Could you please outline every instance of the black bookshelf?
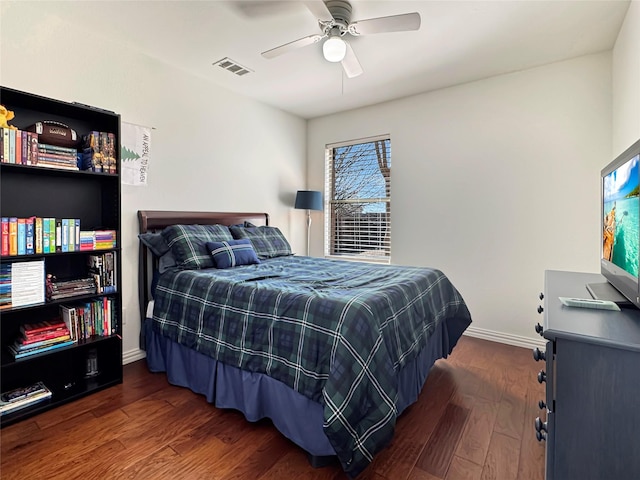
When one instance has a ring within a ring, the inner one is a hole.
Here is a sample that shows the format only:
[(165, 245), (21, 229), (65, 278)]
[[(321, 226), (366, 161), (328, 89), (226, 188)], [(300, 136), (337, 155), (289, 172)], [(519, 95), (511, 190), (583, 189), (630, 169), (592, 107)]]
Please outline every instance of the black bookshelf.
[[(15, 113), (15, 118), (8, 123), (22, 130), (38, 121), (51, 120), (63, 123), (76, 131), (80, 137), (92, 131), (115, 133), (116, 173), (66, 170), (31, 165), (0, 163), (0, 208), (2, 217), (16, 217), (69, 218), (80, 219), (80, 229), (84, 231), (104, 229), (116, 230), (116, 247), (109, 250), (94, 250), (26, 255), (0, 255), (1, 264), (36, 260), (45, 262), (45, 272), (55, 274), (60, 279), (84, 278), (87, 274), (87, 255), (100, 255), (108, 251), (114, 253), (117, 291), (109, 294), (98, 293), (0, 310), (0, 392), (5, 392), (42, 381), (52, 393), (51, 398), (0, 416), (0, 425), (3, 427), (117, 384), (122, 383), (122, 347), (121, 244), (120, 116), (112, 111), (81, 104), (61, 101), (0, 86), (0, 103)], [(72, 345), (15, 360), (8, 347), (19, 334), (22, 325), (60, 317), (60, 304), (71, 305), (108, 296), (113, 314), (113, 330), (107, 334), (79, 340)]]

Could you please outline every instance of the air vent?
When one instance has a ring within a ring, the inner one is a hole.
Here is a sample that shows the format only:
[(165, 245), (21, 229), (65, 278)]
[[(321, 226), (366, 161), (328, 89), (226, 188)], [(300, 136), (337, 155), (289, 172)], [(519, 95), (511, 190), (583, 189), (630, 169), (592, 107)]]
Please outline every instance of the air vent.
[(214, 66), (218, 66), (233, 73), (238, 76), (242, 76), (249, 73), (254, 72), (248, 68), (243, 66), (227, 57), (222, 59), (213, 63)]

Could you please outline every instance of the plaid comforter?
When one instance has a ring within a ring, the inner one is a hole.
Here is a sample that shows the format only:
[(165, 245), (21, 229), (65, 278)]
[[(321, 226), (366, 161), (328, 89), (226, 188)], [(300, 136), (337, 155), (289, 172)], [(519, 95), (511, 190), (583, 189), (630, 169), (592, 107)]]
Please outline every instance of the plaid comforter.
[(436, 269), (369, 264), (290, 256), (266, 260), (259, 264), (224, 270), (176, 270), (165, 272), (160, 278), (155, 294), (154, 329), (172, 340), (225, 363), (255, 372), (265, 373), (324, 406), (324, 430), (347, 473), (354, 477), (367, 466), (374, 454), (386, 445), (393, 435), (397, 413), (397, 371), (420, 352), (438, 323), (454, 317), (471, 321), (469, 312), (461, 296), (445, 275)]

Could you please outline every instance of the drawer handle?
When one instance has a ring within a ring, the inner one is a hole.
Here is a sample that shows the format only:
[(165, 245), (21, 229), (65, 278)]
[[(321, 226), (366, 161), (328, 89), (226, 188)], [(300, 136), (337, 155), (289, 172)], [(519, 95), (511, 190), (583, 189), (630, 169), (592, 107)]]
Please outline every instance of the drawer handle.
[(545, 351), (542, 351), (537, 347), (533, 349), (533, 357), (535, 361), (546, 360), (546, 358)]
[(547, 422), (542, 422), (542, 420), (538, 416), (535, 420), (535, 428), (537, 432), (541, 432), (542, 431), (547, 432)]
[(541, 324), (540, 326), (540, 323), (537, 323), (535, 326), (535, 331), (542, 336), (543, 332), (543, 328)]
[(546, 433), (541, 431), (537, 431), (536, 433), (536, 437), (539, 442), (544, 441), (542, 440), (546, 441), (547, 437)]
[(540, 409), (544, 409), (546, 408), (546, 404), (543, 400), (539, 400), (538, 405)]
[(538, 373), (537, 378), (539, 383), (541, 384), (544, 382), (546, 382), (546, 374), (543, 369)]
[(540, 314), (542, 314), (544, 310), (544, 309), (540, 304), (537, 309), (537, 312)]

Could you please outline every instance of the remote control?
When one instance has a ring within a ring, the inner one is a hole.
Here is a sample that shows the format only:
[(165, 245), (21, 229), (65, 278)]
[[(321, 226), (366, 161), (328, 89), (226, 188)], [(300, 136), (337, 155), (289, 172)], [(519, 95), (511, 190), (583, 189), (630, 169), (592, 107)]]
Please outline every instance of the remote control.
[(562, 304), (570, 307), (587, 308), (620, 311), (620, 309), (617, 304), (611, 301), (579, 298), (558, 297)]

